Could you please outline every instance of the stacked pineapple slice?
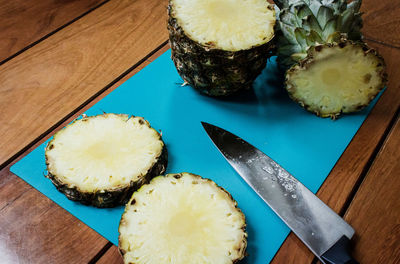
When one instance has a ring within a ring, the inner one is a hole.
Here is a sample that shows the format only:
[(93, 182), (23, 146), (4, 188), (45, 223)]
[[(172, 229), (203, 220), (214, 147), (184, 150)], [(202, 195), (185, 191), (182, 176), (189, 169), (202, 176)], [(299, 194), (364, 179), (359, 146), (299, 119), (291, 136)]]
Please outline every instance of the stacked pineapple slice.
[(278, 63), (285, 68), (291, 67), (286, 73), (286, 88), (291, 98), (299, 103), (303, 107), (319, 116), (335, 119), (342, 113), (348, 113), (360, 110), (370, 103), (385, 85), (387, 79), (385, 71), (385, 64), (383, 59), (376, 51), (360, 41), (362, 37), (360, 30), (362, 26), (361, 14), (359, 10), (362, 0), (355, 0), (348, 4), (346, 0), (280, 0), (276, 2), (280, 8), (278, 13), (279, 23), (277, 46)]
[(228, 95), (242, 89), (249, 89), (255, 79), (265, 66), (273, 46), (272, 41), (274, 36), (275, 14), (274, 8), (265, 0), (177, 0), (170, 0), (168, 8), (169, 19), (168, 24), (169, 36), (172, 53), (172, 58), (179, 73), (184, 81), (204, 94), (215, 96)]

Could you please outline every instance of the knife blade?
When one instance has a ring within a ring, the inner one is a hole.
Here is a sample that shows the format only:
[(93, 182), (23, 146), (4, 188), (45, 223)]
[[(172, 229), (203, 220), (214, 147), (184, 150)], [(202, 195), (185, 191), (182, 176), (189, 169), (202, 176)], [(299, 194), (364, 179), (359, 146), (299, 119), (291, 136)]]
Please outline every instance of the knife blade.
[(357, 263), (349, 253), (349, 244), (350, 240), (354, 234), (354, 229), (293, 176), (287, 171), (265, 154), (258, 149), (239, 137), (219, 127), (203, 122), (201, 123), (214, 144), (229, 163), (244, 180), (269, 206), (322, 262), (327, 264), (352, 263)]

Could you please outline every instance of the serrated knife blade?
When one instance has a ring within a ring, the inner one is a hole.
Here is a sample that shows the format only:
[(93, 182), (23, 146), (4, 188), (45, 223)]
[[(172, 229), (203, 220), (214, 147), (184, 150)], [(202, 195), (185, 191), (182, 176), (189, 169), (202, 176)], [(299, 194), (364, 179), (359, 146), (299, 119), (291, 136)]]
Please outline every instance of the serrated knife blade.
[(348, 243), (354, 233), (354, 229), (315, 195), (287, 171), (265, 154), (241, 138), (219, 127), (203, 122), (201, 123), (215, 145), (230, 164), (236, 171), (247, 183), (289, 227), (320, 260), (324, 263), (357, 263), (348, 253)]

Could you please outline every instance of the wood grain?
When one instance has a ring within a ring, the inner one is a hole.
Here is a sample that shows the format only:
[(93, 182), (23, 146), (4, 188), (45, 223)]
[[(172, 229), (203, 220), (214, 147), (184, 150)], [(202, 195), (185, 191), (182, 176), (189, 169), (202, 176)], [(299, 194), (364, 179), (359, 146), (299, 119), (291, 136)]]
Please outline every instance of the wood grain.
[[(101, 250), (108, 241), (80, 221), (76, 218), (15, 176), (6, 169), (0, 171), (0, 201), (2, 205), (0, 209), (0, 263), (88, 263), (94, 255)], [(6, 178), (8, 178), (7, 182), (2, 181)], [(10, 193), (10, 197), (5, 196)]]
[[(350, 195), (363, 173), (365, 167), (373, 156), (375, 149), (381, 140), (390, 122), (394, 116), (400, 105), (400, 69), (397, 64), (400, 58), (400, 50), (398, 49), (380, 45), (372, 42), (370, 46), (376, 46), (385, 59), (388, 67), (389, 81), (388, 86), (386, 90), (341, 157), (318, 192), (317, 193), (318, 197), (337, 212), (341, 212), (344, 208)], [(274, 258), (272, 263), (311, 263), (314, 258), (314, 256), (302, 242), (292, 233), (291, 233), (286, 240)], [(368, 247), (361, 250), (368, 251)]]
[(364, 25), (362, 31), (366, 38), (376, 40), (382, 42), (386, 44), (392, 45), (400, 48), (400, 1), (386, 0), (381, 0), (377, 1), (373, 0), (363, 0), (361, 10), (364, 14), (363, 17)]
[(166, 1), (150, 0), (131, 1), (127, 0), (115, 0), (107, 3), (13, 59), (4, 64), (0, 70), (0, 105), (8, 105), (0, 109), (0, 150), (0, 165), (6, 161), (65, 116), (105, 87), (161, 44), (167, 39), (166, 20)]
[(119, 252), (117, 247), (113, 245), (113, 246), (109, 248), (105, 254), (100, 258), (96, 264), (123, 264), (123, 259)]
[(0, 0), (0, 62), (6, 59), (31, 44), (76, 18), (99, 5), (104, 0), (75, 0), (63, 1), (45, 0), (35, 1), (15, 0), (11, 1), (5, 0)]
[(356, 231), (356, 235), (354, 241), (355, 246), (353, 255), (360, 263), (367, 264), (383, 263), (388, 264), (393, 264), (400, 263), (400, 194), (399, 196), (400, 184), (399, 176), (400, 168), (399, 156), (400, 142), (400, 118), (397, 122), (388, 137), (352, 202), (346, 213), (344, 218), (353, 226)]

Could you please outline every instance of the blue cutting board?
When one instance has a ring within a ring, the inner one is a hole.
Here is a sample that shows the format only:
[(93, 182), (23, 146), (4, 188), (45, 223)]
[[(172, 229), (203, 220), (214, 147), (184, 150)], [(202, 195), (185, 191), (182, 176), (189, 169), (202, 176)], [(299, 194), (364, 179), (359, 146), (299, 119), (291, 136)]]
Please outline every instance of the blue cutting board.
[[(231, 193), (246, 216), (248, 235), (248, 256), (243, 263), (256, 264), (264, 264), (270, 262), (289, 232), (288, 228), (236, 173), (224, 159), (209, 139), (202, 127), (200, 121), (205, 121), (222, 127), (240, 136), (266, 153), (284, 167), (315, 193), (323, 182), (368, 114), (373, 105), (359, 113), (344, 116), (336, 121), (319, 118), (307, 112), (289, 99), (278, 74), (275, 58), (271, 59), (263, 72), (254, 83), (254, 90), (232, 97), (223, 99), (213, 98), (201, 95), (189, 86), (181, 86), (182, 82), (170, 58), (170, 50), (161, 56), (88, 110), (86, 115), (94, 115), (104, 113), (125, 113), (143, 117), (149, 121), (154, 128), (161, 130), (169, 153), (168, 173), (185, 171), (195, 173), (211, 179)], [(118, 244), (118, 227), (123, 208), (99, 209), (73, 202), (57, 191), (50, 181), (42, 175), (46, 173), (44, 154), (45, 142), (12, 167), (11, 171), (85, 223), (114, 244)]]

